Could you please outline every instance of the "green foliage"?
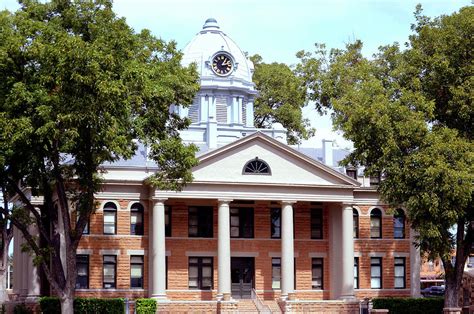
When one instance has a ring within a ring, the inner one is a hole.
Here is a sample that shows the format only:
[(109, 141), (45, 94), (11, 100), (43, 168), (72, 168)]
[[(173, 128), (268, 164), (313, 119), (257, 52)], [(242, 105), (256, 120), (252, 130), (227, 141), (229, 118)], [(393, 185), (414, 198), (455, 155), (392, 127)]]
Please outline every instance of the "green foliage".
[(156, 313), (157, 307), (157, 305), (156, 300), (146, 298), (136, 299), (136, 310), (137, 314), (152, 314)]
[(13, 313), (16, 314), (32, 314), (33, 312), (32, 310), (28, 308), (25, 304), (16, 304), (14, 307)]
[[(112, 11), (112, 0), (76, 1), (52, 0), (48, 1), (22, 1), (17, 12), (0, 11), (0, 186), (7, 184), (9, 194), (21, 194), (22, 187), (29, 186), (33, 195), (42, 195), (44, 199), (40, 217), (26, 196), (23, 205), (13, 210), (12, 222), (26, 231), (31, 224), (36, 224), (45, 241), (46, 250), (39, 249), (32, 237), (28, 242), (34, 253), (43, 257), (35, 258), (36, 263), (42, 263), (45, 268), (45, 275), (58, 293), (74, 291), (76, 269), (74, 262), (67, 263), (63, 270), (55, 237), (42, 226), (42, 222), (58, 223), (59, 211), (64, 216), (75, 210), (79, 218), (76, 225), (65, 220), (66, 256), (73, 262), (83, 229), (96, 207), (93, 194), (101, 190), (102, 165), (135, 156), (139, 145), (147, 145), (148, 157), (156, 162), (161, 171), (151, 174), (148, 183), (155, 187), (178, 190), (192, 180), (191, 167), (198, 163), (195, 157), (196, 147), (183, 145), (178, 132), (187, 127), (190, 121), (170, 112), (170, 106), (176, 104), (188, 106), (199, 88), (198, 75), (194, 66), (181, 67), (181, 55), (173, 41), (166, 42), (154, 36), (147, 29), (137, 33)], [(55, 268), (48, 272), (50, 265)]]
[(407, 313), (414, 314), (439, 314), (443, 312), (443, 298), (374, 298), (372, 301), (374, 309), (388, 309), (390, 314), (403, 314)]
[(281, 123), (287, 130), (287, 140), (289, 144), (294, 144), (299, 143), (301, 139), (307, 139), (314, 135), (315, 130), (311, 128), (309, 120), (302, 117), (302, 109), (307, 103), (307, 97), (306, 88), (302, 79), (287, 65), (280, 63), (275, 63), (267, 64), (262, 62), (262, 58), (258, 55), (254, 55), (250, 59), (254, 62), (255, 68), (253, 79), (259, 94), (254, 103), (254, 117), (255, 126), (261, 128), (269, 128), (275, 123)]
[[(125, 312), (125, 306), (124, 299), (120, 298), (110, 299), (86, 298), (75, 298), (74, 303), (74, 313), (81, 314), (99, 313), (122, 314)], [(60, 302), (59, 298), (55, 297), (41, 297), (40, 300), (40, 308), (43, 313), (48, 313), (52, 314), (61, 313), (60, 306)]]
[[(421, 15), (420, 6), (415, 14), (417, 23), (411, 27), (414, 31), (405, 50), (400, 50), (398, 43), (380, 47), (379, 52), (369, 59), (362, 56), (362, 42), (358, 41), (347, 45), (345, 50), (332, 49), (328, 53), (322, 45), (318, 45), (315, 55), (305, 52), (298, 53), (301, 63), (298, 68), (309, 89), (311, 97), (320, 111), (333, 110), (333, 122), (336, 128), (344, 132), (345, 137), (354, 142), (354, 151), (344, 160), (344, 164), (363, 166), (367, 175), (382, 175), (383, 180), (378, 188), (384, 201), (394, 208), (402, 206), (407, 209), (411, 226), (419, 232), (419, 242), (421, 249), (433, 258), (442, 257), (446, 273), (447, 299), (454, 307), (458, 298), (452, 294), (458, 291), (463, 266), (473, 242), (473, 228), (470, 222), (474, 220), (473, 200), (474, 192), (474, 158), (473, 127), (474, 123), (473, 88), (474, 82), (472, 72), (474, 65), (473, 57), (474, 7), (466, 7), (454, 14), (433, 19)], [(451, 265), (451, 253), (457, 248), (455, 265)], [(451, 233), (455, 226), (456, 234)]]

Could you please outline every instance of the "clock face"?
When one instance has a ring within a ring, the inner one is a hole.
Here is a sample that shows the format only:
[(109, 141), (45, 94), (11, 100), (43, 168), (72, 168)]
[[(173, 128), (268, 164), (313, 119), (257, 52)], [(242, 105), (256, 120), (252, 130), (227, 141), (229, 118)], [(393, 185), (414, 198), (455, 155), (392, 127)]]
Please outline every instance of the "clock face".
[(212, 63), (212, 69), (214, 73), (220, 76), (225, 76), (231, 73), (231, 72), (233, 68), (233, 62), (231, 58), (226, 54), (218, 54), (213, 58)]

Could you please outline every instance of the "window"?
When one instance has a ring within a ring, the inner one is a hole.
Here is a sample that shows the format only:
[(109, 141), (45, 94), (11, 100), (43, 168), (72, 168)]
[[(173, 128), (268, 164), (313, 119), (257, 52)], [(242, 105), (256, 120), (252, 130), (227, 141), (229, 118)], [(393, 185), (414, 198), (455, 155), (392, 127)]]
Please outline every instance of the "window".
[(204, 237), (213, 238), (213, 207), (195, 207), (189, 207), (188, 224), (188, 231), (189, 237)]
[(117, 211), (117, 207), (114, 203), (110, 202), (109, 202), (107, 203), (106, 203), (103, 210), (104, 222), (104, 234), (116, 234), (116, 223)]
[(103, 288), (108, 289), (112, 289), (116, 288), (116, 256), (114, 255), (104, 255), (103, 258)]
[(254, 208), (240, 208), (230, 207), (230, 233), (231, 237), (236, 238), (253, 238), (254, 234)]
[(312, 289), (323, 289), (323, 258), (312, 258)]
[(271, 238), (277, 238), (275, 239), (281, 238), (281, 208), (271, 208)]
[(376, 187), (380, 184), (381, 180), (381, 175), (379, 174), (380, 175), (370, 176), (369, 181), (370, 179), (370, 186), (372, 186)]
[(272, 258), (272, 289), (280, 289), (281, 287), (281, 258)]
[[(281, 289), (281, 258), (277, 257), (279, 258), (272, 258), (272, 289)], [(294, 286), (296, 289), (296, 257), (294, 260)]]
[(381, 238), (382, 236), (382, 214), (380, 209), (376, 208), (371, 211), (370, 220), (370, 226), (371, 238)]
[(88, 289), (89, 287), (89, 255), (76, 255), (76, 264), (77, 272), (76, 285), (76, 289)]
[(209, 290), (213, 288), (213, 257), (189, 257), (189, 268), (188, 272), (189, 278), (189, 288), (194, 289)]
[(394, 238), (405, 238), (405, 217), (404, 213), (402, 209), (397, 209), (393, 219), (394, 225)]
[(143, 279), (144, 267), (143, 269), (144, 264), (144, 260), (143, 256), (131, 256), (130, 259), (130, 265), (131, 275), (130, 284), (131, 288), (143, 288), (144, 286)]
[(394, 278), (395, 282), (394, 283), (394, 287), (398, 289), (402, 289), (406, 287), (406, 259), (403, 257), (398, 257), (394, 259), (394, 273), (395, 271)]
[(359, 288), (359, 257), (354, 257), (354, 288), (357, 289)]
[(357, 210), (355, 209), (353, 209), (353, 238), (359, 238), (359, 215)]
[(270, 175), (271, 171), (269, 165), (264, 161), (257, 157), (254, 159), (249, 161), (244, 165), (243, 170), (243, 174), (251, 174), (256, 175), (254, 174), (266, 175)]
[(171, 237), (171, 207), (169, 206), (165, 206), (165, 236), (170, 237)]
[(382, 287), (382, 258), (378, 257), (374, 257), (376, 258), (371, 258), (371, 288), (374, 289), (381, 289)]
[(144, 233), (143, 223), (144, 219), (144, 210), (143, 206), (139, 203), (134, 203), (131, 207), (131, 217), (130, 234), (133, 235), (143, 235)]
[(311, 238), (314, 239), (322, 239), (323, 237), (323, 219), (322, 208), (311, 208)]

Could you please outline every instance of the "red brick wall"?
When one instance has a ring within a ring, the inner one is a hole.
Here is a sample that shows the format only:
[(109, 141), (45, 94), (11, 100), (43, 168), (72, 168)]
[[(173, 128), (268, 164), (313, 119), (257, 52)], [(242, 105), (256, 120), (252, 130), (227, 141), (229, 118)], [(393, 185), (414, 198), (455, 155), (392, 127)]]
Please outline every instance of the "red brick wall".
[[(145, 236), (130, 236), (130, 214), (128, 200), (118, 200), (120, 207), (117, 213), (117, 235), (103, 235), (103, 212), (99, 209), (91, 218), (90, 235), (84, 236), (80, 244), (80, 249), (89, 249), (93, 251), (90, 257), (90, 287), (93, 291), (78, 291), (79, 296), (101, 296), (140, 297), (147, 296), (148, 282), (148, 255), (144, 256), (145, 286), (143, 290), (130, 290), (130, 258), (127, 254), (127, 250), (144, 250), (146, 255), (148, 250), (148, 240), (149, 204), (147, 200), (142, 202), (145, 208), (144, 219)], [(393, 240), (393, 216), (383, 216), (383, 239), (370, 239), (370, 216), (368, 216), (369, 206), (360, 206), (359, 238), (354, 241), (356, 256), (359, 255), (360, 273), (360, 290), (355, 291), (358, 297), (378, 295), (406, 295), (410, 293), (405, 290), (393, 290), (393, 252), (408, 254), (411, 250), (407, 231), (407, 239)], [(323, 207), (323, 240), (310, 239), (310, 203), (297, 203), (295, 207), (295, 239), (294, 243), (296, 255), (296, 297), (300, 299), (329, 299), (330, 281), (328, 205)], [(185, 300), (213, 300), (216, 292), (188, 290), (188, 257), (185, 252), (217, 252), (217, 202), (202, 201), (190, 201), (189, 205), (214, 205), (214, 238), (188, 238), (188, 204), (177, 201), (166, 202), (172, 206), (172, 237), (166, 239), (166, 249), (172, 253), (168, 257), (168, 290), (167, 294), (170, 299)], [(270, 212), (270, 202), (257, 202), (255, 206), (255, 220), (254, 239), (231, 239), (231, 252), (247, 252), (255, 254), (255, 288), (266, 299), (272, 299), (279, 296), (279, 291), (272, 291), (272, 273), (270, 252), (277, 253), (281, 251), (280, 239), (271, 239)], [(102, 260), (101, 249), (121, 250), (117, 260), (117, 290), (109, 291), (102, 289)], [(370, 290), (370, 253), (384, 253), (383, 262), (383, 288), (388, 290)], [(311, 283), (311, 263), (310, 252), (324, 254), (324, 291), (312, 290)], [(214, 289), (217, 289), (217, 256), (214, 256)], [(407, 273), (407, 289), (410, 287), (410, 262), (407, 256), (406, 261)]]

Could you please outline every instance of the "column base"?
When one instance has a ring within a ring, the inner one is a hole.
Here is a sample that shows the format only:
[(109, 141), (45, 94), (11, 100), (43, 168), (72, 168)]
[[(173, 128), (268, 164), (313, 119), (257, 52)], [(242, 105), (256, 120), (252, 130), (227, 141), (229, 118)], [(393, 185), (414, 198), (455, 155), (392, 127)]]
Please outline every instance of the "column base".
[(337, 299), (345, 301), (352, 301), (356, 300), (356, 299), (355, 295), (342, 295)]
[(232, 300), (231, 295), (230, 293), (220, 293), (216, 295), (217, 302), (218, 301), (230, 301)]
[(157, 301), (158, 302), (169, 301), (166, 295), (167, 294), (152, 294), (150, 298), (151, 298)]

